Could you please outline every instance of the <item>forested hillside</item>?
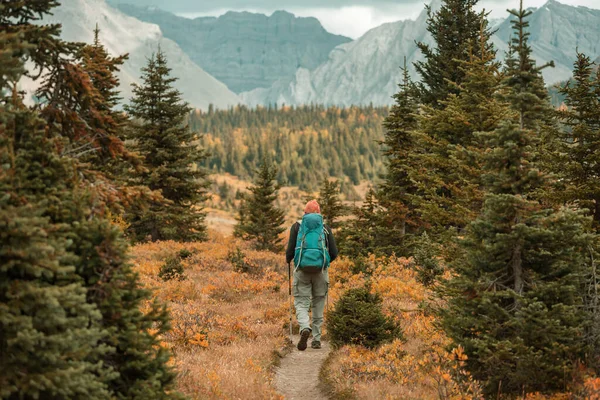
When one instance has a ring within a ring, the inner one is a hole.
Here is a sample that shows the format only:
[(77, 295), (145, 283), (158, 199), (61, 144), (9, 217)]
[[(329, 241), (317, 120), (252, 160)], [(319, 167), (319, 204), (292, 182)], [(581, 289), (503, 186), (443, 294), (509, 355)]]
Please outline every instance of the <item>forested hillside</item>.
[(268, 156), (278, 167), (277, 181), (284, 185), (298, 185), (301, 189), (314, 190), (325, 177), (336, 177), (357, 184), (362, 180), (374, 180), (384, 169), (379, 143), (383, 138), (384, 129), (382, 124), (389, 111), (388, 107), (358, 107), (342, 108), (313, 105), (298, 107), (262, 107), (251, 109), (243, 106), (224, 111), (215, 111), (211, 109), (207, 112), (196, 111), (190, 118), (190, 128), (201, 134), (200, 143), (210, 154), (204, 166), (213, 172), (226, 172), (242, 178), (252, 178), (261, 161)]

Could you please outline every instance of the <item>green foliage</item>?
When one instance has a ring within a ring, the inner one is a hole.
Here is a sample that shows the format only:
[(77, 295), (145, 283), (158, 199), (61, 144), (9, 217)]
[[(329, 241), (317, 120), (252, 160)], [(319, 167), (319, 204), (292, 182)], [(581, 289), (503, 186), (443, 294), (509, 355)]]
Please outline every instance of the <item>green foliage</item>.
[(197, 166), (206, 158), (206, 153), (197, 146), (197, 137), (184, 122), (190, 110), (187, 104), (182, 102), (180, 92), (172, 87), (177, 78), (170, 77), (170, 70), (163, 52), (159, 52), (148, 61), (147, 66), (143, 69), (142, 84), (134, 86), (134, 96), (126, 110), (137, 121), (131, 130), (130, 136), (134, 143), (134, 148), (144, 159), (144, 165), (148, 171), (139, 174), (138, 181), (152, 190), (160, 192), (164, 198), (152, 201), (149, 206), (136, 209), (129, 215), (130, 229), (137, 240), (145, 240), (148, 236), (152, 241), (161, 240), (195, 241), (206, 239), (205, 213), (201, 211), (208, 185), (205, 171)]
[[(202, 165), (214, 172), (226, 172), (246, 180), (255, 178), (255, 173), (264, 157), (270, 157), (278, 168), (277, 180), (284, 185), (297, 185), (309, 192), (318, 190), (319, 183), (330, 177), (356, 184), (362, 180), (373, 179), (383, 172), (383, 163), (377, 142), (383, 138), (382, 122), (388, 111), (387, 107), (357, 107), (343, 108), (312, 105), (295, 107), (259, 107), (254, 110), (241, 105), (232, 109), (203, 112), (197, 111), (190, 115), (190, 127), (201, 134), (200, 145), (211, 154)], [(346, 187), (342, 184), (343, 194), (350, 194)]]
[(539, 133), (552, 123), (543, 89), (543, 79), (531, 56), (527, 41), (525, 18), (532, 12), (521, 9), (513, 12), (515, 33), (507, 66), (504, 95), (513, 110), (494, 132), (484, 135), (490, 148), (486, 153), (484, 176), (487, 191), (481, 216), (469, 226), (461, 245), (462, 253), (451, 263), (456, 276), (446, 283), (442, 292), (447, 300), (447, 308), (440, 311), (443, 328), (456, 343), (463, 346), (468, 357), (467, 367), (475, 378), (481, 381), (488, 396), (495, 396), (499, 393), (518, 396), (525, 391), (548, 391), (564, 389), (578, 359), (583, 357), (585, 346), (582, 337), (584, 317), (580, 292), (582, 275), (586, 262), (582, 250), (587, 248), (589, 240), (584, 228), (588, 224), (580, 212), (564, 209), (557, 212), (535, 198), (537, 190), (545, 185), (546, 179), (535, 164), (540, 155)]
[(240, 207), (238, 221), (238, 223), (235, 228), (234, 234), (246, 240), (252, 240), (258, 250), (266, 250), (278, 252), (284, 249), (280, 235), (284, 232), (283, 224), (285, 220), (283, 211), (275, 206), (278, 194), (279, 186), (275, 181), (277, 174), (277, 168), (268, 160), (262, 162), (260, 169), (257, 172), (257, 177), (253, 186), (249, 188), (250, 194), (245, 199)]
[(458, 94), (461, 90), (460, 86), (465, 78), (465, 71), (461, 67), (461, 62), (468, 61), (470, 56), (482, 57), (481, 48), (475, 45), (482, 35), (485, 45), (484, 50), (491, 51), (491, 44), (490, 40), (492, 33), (486, 23), (482, 31), (482, 23), (487, 16), (474, 10), (480, 0), (443, 0), (441, 7), (438, 11), (432, 11), (430, 7), (426, 5), (428, 13), (427, 28), (436, 43), (434, 48), (422, 42), (417, 44), (425, 60), (415, 63), (416, 70), (421, 76), (420, 90), (422, 103), (437, 108), (444, 108), (441, 102), (447, 99), (450, 94)]
[[(150, 293), (139, 288), (138, 278), (127, 262), (127, 247), (119, 232), (105, 217), (114, 187), (97, 163), (109, 154), (113, 137), (104, 127), (110, 112), (99, 107), (104, 104), (87, 71), (77, 62), (81, 46), (62, 42), (58, 39), (59, 25), (42, 26), (32, 23), (49, 13), (57, 2), (42, 0), (33, 2), (4, 2), (0, 8), (0, 43), (11, 46), (0, 51), (0, 93), (4, 96), (20, 78), (27, 59), (36, 71), (49, 71), (38, 94), (49, 101), (30, 109), (26, 108), (17, 92), (0, 100), (0, 193), (0, 224), (3, 228), (0, 237), (0, 350), (0, 391), (2, 398), (36, 398), (51, 399), (74, 398), (106, 399), (119, 398), (168, 398), (179, 397), (173, 391), (174, 374), (167, 365), (170, 354), (159, 346), (158, 336), (170, 329), (165, 308), (154, 302), (147, 313), (140, 312), (141, 303), (150, 298)], [(98, 152), (97, 157), (72, 152), (78, 145)]]
[(552, 171), (560, 178), (556, 192), (558, 203), (577, 203), (589, 212), (593, 219), (594, 228), (596, 232), (600, 232), (600, 155), (597, 151), (600, 145), (600, 72), (596, 71), (597, 66), (586, 55), (578, 53), (578, 58), (574, 65), (573, 78), (560, 88), (560, 92), (565, 98), (566, 107), (558, 111), (558, 115), (564, 127), (552, 153), (551, 162)]
[[(549, 194), (550, 199), (559, 204), (576, 204), (584, 210), (592, 217), (592, 230), (597, 235), (600, 231), (600, 162), (598, 150), (600, 143), (600, 75), (595, 64), (586, 55), (578, 53), (573, 72), (573, 78), (559, 88), (559, 92), (564, 98), (564, 105), (557, 113), (563, 126), (547, 159), (549, 168), (558, 178)], [(600, 366), (600, 297), (597, 292), (598, 280), (595, 263), (597, 257), (598, 241), (588, 247), (588, 268), (585, 274), (585, 284), (582, 289), (588, 322), (585, 332), (585, 337), (589, 347), (588, 365), (598, 370)]]
[(344, 293), (336, 303), (334, 310), (328, 314), (327, 323), (332, 346), (339, 347), (350, 344), (363, 346), (369, 348), (374, 348), (384, 343), (403, 338), (400, 326), (392, 318), (383, 314), (382, 307), (382, 300), (380, 295), (370, 293), (368, 286), (355, 289), (351, 289)]
[(246, 261), (246, 256), (240, 248), (236, 246), (235, 250), (230, 250), (227, 255), (227, 259), (232, 265), (235, 271), (242, 273), (247, 273), (251, 271), (252, 265)]
[[(96, 399), (109, 399), (111, 395), (107, 382), (114, 375), (111, 367), (102, 365), (102, 360), (111, 349), (100, 344), (108, 338), (108, 332), (102, 325), (102, 316), (95, 304), (86, 301), (87, 290), (77, 272), (78, 258), (72, 251), (70, 225), (61, 221), (53, 221), (51, 209), (62, 206), (60, 195), (65, 188), (62, 181), (72, 177), (72, 163), (59, 157), (54, 151), (57, 141), (45, 137), (45, 124), (39, 115), (13, 103), (0, 104), (0, 160), (4, 173), (0, 175), (0, 254), (0, 381), (0, 398), (74, 398), (86, 396)], [(46, 182), (51, 185), (47, 193), (55, 196), (34, 196), (32, 192), (44, 191)]]
[(425, 231), (417, 240), (414, 249), (414, 259), (419, 281), (425, 286), (430, 286), (440, 277), (444, 270), (440, 263), (439, 254), (440, 252), (437, 244), (432, 241)]
[(185, 279), (184, 268), (182, 262), (182, 258), (178, 255), (173, 257), (169, 257), (165, 262), (160, 268), (158, 276), (164, 281), (166, 281), (174, 279), (181, 280)]
[(340, 185), (339, 181), (331, 181), (328, 179), (324, 179), (319, 192), (319, 196), (317, 200), (320, 206), (325, 223), (332, 229), (338, 228), (338, 219), (346, 214), (346, 208), (342, 203), (340, 199)]
[(374, 253), (378, 243), (378, 235), (379, 231), (378, 218), (380, 209), (373, 188), (370, 188), (366, 196), (365, 201), (361, 207), (355, 207), (352, 213), (352, 218), (344, 223), (339, 233), (337, 240), (340, 253), (355, 261), (368, 255)]
[(185, 260), (190, 258), (194, 253), (193, 252), (189, 250), (184, 248), (185, 249), (181, 249), (178, 253), (178, 257), (182, 260)]
[(415, 204), (414, 197), (417, 193), (417, 187), (411, 179), (413, 172), (417, 167), (412, 156), (416, 149), (416, 143), (414, 131), (417, 127), (418, 101), (418, 91), (416, 87), (410, 80), (405, 58), (403, 72), (403, 82), (399, 85), (400, 91), (394, 95), (395, 103), (384, 123), (385, 130), (385, 139), (382, 143), (387, 170), (383, 177), (383, 181), (377, 193), (377, 197), (382, 208), (379, 221), (386, 239), (380, 245), (393, 243), (397, 244), (393, 250), (398, 256), (407, 251), (403, 245), (407, 234), (412, 234), (419, 230), (420, 221)]
[(453, 238), (451, 232), (459, 232), (479, 214), (483, 201), (483, 185), (481, 179), (483, 156), (487, 146), (483, 137), (496, 129), (500, 121), (507, 116), (508, 110), (506, 102), (498, 96), (503, 76), (500, 72), (493, 49), (488, 50), (485, 31), (482, 31), (479, 41), (473, 41), (472, 46), (479, 48), (480, 56), (471, 55), (469, 59), (457, 63), (457, 67), (461, 72), (461, 82), (455, 83), (460, 90), (458, 94), (450, 94), (446, 99), (439, 102), (439, 107), (424, 107), (418, 121), (419, 128), (414, 135), (416, 149), (411, 156), (409, 175), (411, 181), (417, 187), (411, 199), (422, 222), (421, 226), (427, 228), (435, 241)]

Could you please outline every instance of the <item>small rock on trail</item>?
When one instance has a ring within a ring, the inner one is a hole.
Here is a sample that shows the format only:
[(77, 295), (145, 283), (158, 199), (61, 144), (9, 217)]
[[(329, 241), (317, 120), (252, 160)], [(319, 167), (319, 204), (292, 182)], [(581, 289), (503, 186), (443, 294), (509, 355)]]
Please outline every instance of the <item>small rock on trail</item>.
[(299, 340), (299, 336), (293, 336), (294, 347), (290, 354), (283, 358), (280, 365), (276, 370), (275, 385), (278, 391), (283, 395), (286, 400), (326, 400), (327, 396), (323, 394), (319, 387), (319, 373), (322, 366), (330, 351), (329, 343), (322, 341), (322, 349), (311, 349), (309, 338), (308, 348), (304, 351), (297, 350), (296, 346)]

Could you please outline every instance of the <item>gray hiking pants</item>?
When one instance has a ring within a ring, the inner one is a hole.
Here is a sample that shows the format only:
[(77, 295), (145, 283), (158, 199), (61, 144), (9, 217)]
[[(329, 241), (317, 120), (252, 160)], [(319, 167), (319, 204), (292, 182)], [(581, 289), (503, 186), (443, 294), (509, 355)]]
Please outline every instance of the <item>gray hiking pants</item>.
[[(301, 271), (294, 271), (293, 293), (297, 319), (300, 327), (300, 332), (304, 329), (311, 329), (313, 334), (313, 338), (316, 342), (321, 340), (321, 329), (323, 322), (323, 317), (326, 297), (328, 292), (329, 277), (327, 271), (309, 273)], [(309, 324), (309, 310), (311, 306), (312, 299), (312, 324)]]

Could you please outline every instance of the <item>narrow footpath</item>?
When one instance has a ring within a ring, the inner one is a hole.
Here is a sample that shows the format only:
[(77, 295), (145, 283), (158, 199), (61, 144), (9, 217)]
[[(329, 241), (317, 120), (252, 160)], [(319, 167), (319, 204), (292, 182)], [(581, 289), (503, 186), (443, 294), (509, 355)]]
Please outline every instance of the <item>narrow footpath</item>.
[(309, 338), (308, 347), (305, 351), (298, 351), (296, 347), (300, 337), (296, 335), (293, 338), (294, 347), (290, 354), (283, 358), (280, 365), (276, 370), (275, 383), (277, 390), (284, 396), (286, 400), (325, 400), (328, 398), (322, 392), (319, 387), (319, 372), (330, 351), (330, 345), (326, 342), (322, 342), (322, 348), (317, 350), (311, 348)]

